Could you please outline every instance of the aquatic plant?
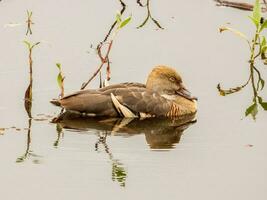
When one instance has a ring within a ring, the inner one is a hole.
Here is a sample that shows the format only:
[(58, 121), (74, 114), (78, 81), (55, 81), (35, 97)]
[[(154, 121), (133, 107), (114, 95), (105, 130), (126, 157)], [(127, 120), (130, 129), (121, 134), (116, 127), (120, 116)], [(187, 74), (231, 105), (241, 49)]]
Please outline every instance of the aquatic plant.
[(34, 47), (35, 47), (41, 43), (39, 42), (37, 42), (33, 44), (30, 42), (26, 40), (23, 41), (23, 42), (26, 46), (28, 50), (28, 59), (29, 63), (30, 73), (31, 80), (32, 80), (32, 76), (33, 68), (32, 70), (33, 63), (32, 54)]
[(259, 104), (263, 110), (267, 110), (267, 102), (263, 101), (262, 97), (258, 93), (263, 90), (265, 85), (265, 80), (262, 78), (261, 73), (256, 63), (260, 62), (265, 65), (267, 65), (267, 45), (266, 38), (262, 33), (267, 27), (267, 21), (262, 17), (261, 10), (261, 6), (259, 0), (256, 0), (253, 8), (252, 15), (249, 17), (255, 27), (255, 32), (253, 37), (250, 41), (247, 36), (243, 33), (238, 30), (226, 26), (220, 27), (220, 32), (229, 31), (235, 34), (246, 41), (249, 47), (250, 53), (249, 66), (250, 74), (247, 81), (243, 84), (237, 87), (232, 88), (228, 89), (222, 89), (219, 83), (217, 87), (221, 95), (224, 96), (238, 92), (250, 84), (251, 84), (253, 93), (252, 104), (247, 108), (245, 112), (245, 116), (251, 115), (254, 120), (258, 112)]
[(60, 89), (60, 93), (59, 97), (61, 97), (61, 99), (64, 95), (64, 84), (65, 76), (64, 78), (62, 70), (61, 65), (60, 63), (56, 63), (56, 65), (59, 71), (57, 78), (57, 82)]
[(158, 20), (155, 19), (152, 15), (150, 9), (150, 0), (147, 0), (146, 4), (144, 5), (142, 4), (140, 0), (137, 0), (138, 5), (142, 7), (146, 7), (147, 11), (147, 15), (144, 21), (138, 26), (137, 27), (138, 29), (143, 27), (147, 23), (150, 18), (158, 28), (163, 29), (164, 29), (158, 21)]
[(32, 102), (32, 92), (33, 76), (32, 77), (33, 71), (33, 63), (32, 54), (34, 47), (35, 47), (41, 43), (39, 42), (37, 42), (33, 44), (26, 40), (23, 41), (26, 46), (28, 50), (28, 58), (30, 74), (30, 80), (29, 85), (25, 93), (24, 98), (24, 105), (28, 115), (31, 119), (32, 115), (31, 114)]
[[(112, 32), (117, 23), (117, 19), (115, 19), (110, 28), (103, 41), (99, 43), (103, 43), (107, 41), (110, 36), (110, 35)], [(121, 10), (119, 12), (120, 15), (122, 16), (126, 8), (126, 4), (121, 0), (119, 0), (119, 1), (121, 5)]]
[[(101, 71), (102, 67), (106, 64), (106, 80), (109, 81), (110, 79), (110, 64), (109, 55), (112, 48), (113, 42), (119, 31), (131, 21), (131, 16), (127, 17), (126, 19), (122, 19), (121, 14), (122, 13), (117, 13), (116, 18), (116, 22), (115, 27), (116, 27), (113, 32), (113, 34), (109, 42), (100, 42), (100, 43), (97, 47), (97, 53), (100, 59), (101, 63), (100, 65), (95, 72), (89, 79), (89, 80), (83, 83), (81, 87), (81, 90), (85, 89), (85, 88), (96, 76)], [(107, 49), (105, 54), (103, 57), (102, 48), (105, 46), (103, 45), (107, 45)], [(100, 78), (100, 82), (102, 82), (101, 80)], [(110, 33), (107, 34), (110, 35)]]

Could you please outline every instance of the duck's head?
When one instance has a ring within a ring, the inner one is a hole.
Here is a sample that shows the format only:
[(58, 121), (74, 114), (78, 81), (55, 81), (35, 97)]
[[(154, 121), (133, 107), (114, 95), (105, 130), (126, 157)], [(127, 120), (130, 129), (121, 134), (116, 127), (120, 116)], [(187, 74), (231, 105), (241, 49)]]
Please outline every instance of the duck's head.
[(181, 76), (176, 72), (176, 70), (170, 67), (165, 66), (161, 65), (162, 66), (157, 66), (153, 68), (153, 69), (149, 75), (147, 80), (146, 85), (147, 88), (159, 93), (162, 95), (178, 95), (189, 100), (196, 100), (196, 97), (191, 96), (190, 92), (187, 90), (183, 84)]

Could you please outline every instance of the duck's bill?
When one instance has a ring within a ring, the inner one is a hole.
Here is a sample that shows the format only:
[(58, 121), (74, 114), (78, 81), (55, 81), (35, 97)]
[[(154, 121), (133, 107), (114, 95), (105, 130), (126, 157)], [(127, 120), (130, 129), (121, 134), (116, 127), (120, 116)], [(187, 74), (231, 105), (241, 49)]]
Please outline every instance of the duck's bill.
[(177, 93), (177, 94), (189, 100), (194, 101), (192, 100), (197, 100), (197, 97), (191, 95), (191, 94), (187, 89), (183, 88), (175, 92)]

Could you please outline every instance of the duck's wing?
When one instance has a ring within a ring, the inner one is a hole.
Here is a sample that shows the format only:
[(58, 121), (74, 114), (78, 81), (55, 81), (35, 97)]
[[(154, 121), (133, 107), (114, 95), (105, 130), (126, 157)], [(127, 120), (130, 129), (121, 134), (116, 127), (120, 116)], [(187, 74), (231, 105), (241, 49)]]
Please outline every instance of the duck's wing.
[(75, 111), (81, 113), (87, 114), (89, 116), (110, 116), (114, 117), (118, 116), (118, 112), (117, 111), (114, 107), (113, 103), (112, 103), (110, 95), (106, 95), (101, 93), (95, 93), (95, 91), (88, 91), (85, 93), (80, 93), (70, 96), (66, 98), (62, 98), (62, 99), (58, 101), (60, 102), (60, 106), (66, 109), (66, 110)]
[(131, 111), (135, 116), (142, 117), (164, 116), (168, 116), (168, 115), (173, 108), (175, 103), (159, 95), (159, 94), (145, 88), (128, 88), (127, 90), (123, 88), (115, 89), (112, 93), (116, 99), (117, 100), (118, 100), (120, 104), (124, 106)]

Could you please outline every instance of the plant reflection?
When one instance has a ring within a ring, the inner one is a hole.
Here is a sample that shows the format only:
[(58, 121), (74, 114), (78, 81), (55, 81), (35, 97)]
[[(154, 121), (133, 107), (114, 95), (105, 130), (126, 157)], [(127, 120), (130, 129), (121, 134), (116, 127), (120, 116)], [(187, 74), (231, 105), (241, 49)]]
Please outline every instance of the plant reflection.
[(58, 123), (56, 127), (57, 134), (57, 138), (53, 144), (53, 146), (57, 148), (59, 146), (60, 138), (63, 137), (63, 132), (62, 128)]
[(16, 160), (17, 163), (21, 163), (23, 162), (30, 157), (34, 158), (33, 159), (33, 163), (37, 164), (41, 163), (40, 162), (39, 158), (42, 157), (34, 153), (33, 152), (30, 148), (31, 142), (31, 136), (32, 118), (32, 110), (31, 112), (32, 106), (32, 96), (27, 94), (29, 94), (29, 92), (27, 92), (32, 90), (28, 88), (32, 88), (32, 80), (31, 78), (30, 84), (27, 89), (25, 95), (24, 103), (25, 109), (27, 113), (29, 118), (28, 121), (27, 136), (26, 149), (22, 156), (18, 157)]
[(126, 183), (127, 171), (126, 171), (124, 166), (118, 159), (114, 159), (114, 157), (111, 151), (106, 142), (107, 135), (107, 131), (106, 133), (105, 131), (104, 136), (101, 136), (101, 134), (99, 134), (99, 138), (95, 145), (95, 149), (98, 153), (100, 151), (99, 148), (100, 143), (104, 148), (105, 152), (107, 153), (112, 164), (112, 179), (113, 181), (117, 181), (120, 185), (120, 186), (125, 187)]
[(28, 158), (32, 157), (33, 159), (33, 163), (37, 164), (41, 163), (40, 162), (39, 158), (42, 157), (34, 153), (33, 152), (30, 148), (31, 142), (31, 130), (32, 122), (32, 118), (29, 118), (28, 121), (28, 126), (27, 137), (26, 148), (25, 153), (16, 159), (17, 164), (18, 163), (21, 163), (28, 159)]

